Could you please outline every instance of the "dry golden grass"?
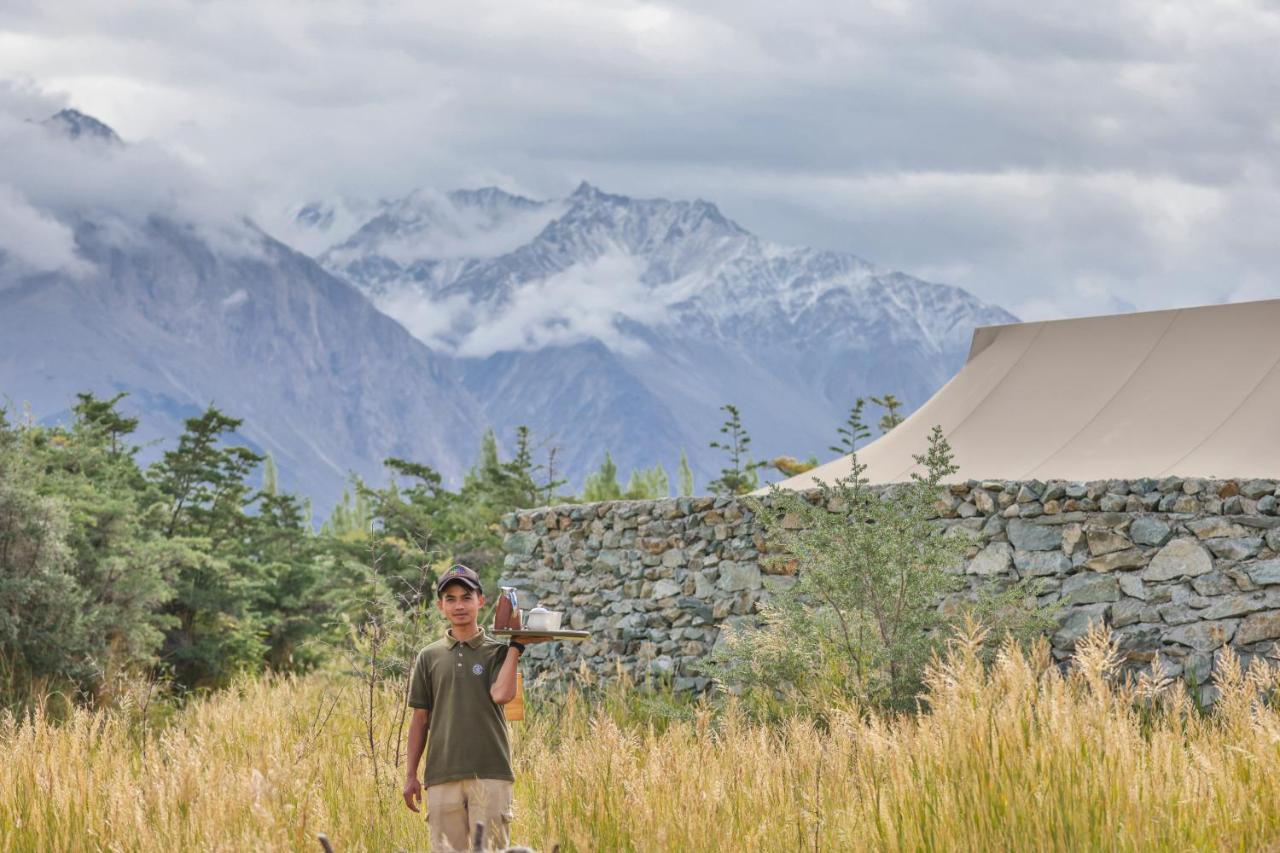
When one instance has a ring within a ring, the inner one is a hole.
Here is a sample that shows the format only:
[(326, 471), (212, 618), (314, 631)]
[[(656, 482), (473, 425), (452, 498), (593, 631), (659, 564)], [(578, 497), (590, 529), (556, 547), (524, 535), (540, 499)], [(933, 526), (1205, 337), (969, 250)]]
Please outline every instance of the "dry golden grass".
[[(1202, 719), (1178, 690), (1167, 691), (1152, 711), (1153, 684), (1119, 690), (1106, 680), (1110, 649), (1101, 635), (1087, 639), (1076, 672), (1064, 679), (1039, 655), (1005, 654), (984, 674), (972, 642), (961, 642), (929, 678), (928, 714), (896, 719), (834, 711), (823, 726), (802, 718), (771, 726), (753, 723), (731, 709), (657, 726), (637, 723), (580, 700), (532, 709), (529, 721), (517, 726), (517, 840), (545, 850), (558, 841), (564, 850), (1076, 850), (1223, 849), (1258, 850), (1280, 840), (1280, 714), (1257, 698), (1271, 688), (1268, 674), (1227, 666), (1217, 713)], [(316, 832), (327, 832), (338, 850), (422, 849), (426, 831), (399, 801), (401, 771), (394, 767), (399, 695), (391, 689), (378, 693), (374, 718), (378, 783), (356, 684), (319, 677), (256, 682), (188, 705), (159, 735), (142, 733), (127, 713), (77, 713), (64, 723), (0, 721), (0, 850), (318, 850)]]

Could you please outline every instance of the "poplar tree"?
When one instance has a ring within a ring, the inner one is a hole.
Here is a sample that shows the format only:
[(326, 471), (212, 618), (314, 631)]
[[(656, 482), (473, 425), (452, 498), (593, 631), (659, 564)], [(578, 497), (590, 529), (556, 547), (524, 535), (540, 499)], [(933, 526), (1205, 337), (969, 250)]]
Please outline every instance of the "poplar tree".
[(688, 497), (693, 495), (695, 486), (693, 473), (689, 465), (685, 451), (681, 449), (679, 464), (677, 474), (678, 486), (680, 496)]
[(621, 499), (623, 492), (622, 488), (617, 479), (617, 469), (610, 452), (606, 450), (603, 462), (598, 470), (585, 477), (582, 499), (586, 502), (595, 502)]

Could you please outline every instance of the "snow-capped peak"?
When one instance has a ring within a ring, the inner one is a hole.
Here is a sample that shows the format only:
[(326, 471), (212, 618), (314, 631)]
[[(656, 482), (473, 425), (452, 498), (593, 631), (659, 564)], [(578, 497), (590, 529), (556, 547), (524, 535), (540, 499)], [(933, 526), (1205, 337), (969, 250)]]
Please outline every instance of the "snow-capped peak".
[(114, 145), (123, 144), (121, 139), (111, 127), (91, 116), (67, 107), (40, 123), (50, 129), (63, 134), (72, 140), (91, 139)]
[[(933, 347), (955, 345), (954, 336), (967, 334), (966, 324), (1007, 321), (1010, 317), (959, 290), (882, 271), (853, 254), (778, 245), (761, 239), (726, 217), (712, 202), (633, 198), (605, 192), (585, 181), (561, 201), (535, 201), (491, 187), (447, 193), (420, 190), (387, 205), (351, 237), (322, 256), (322, 263), (358, 286), (426, 342), (471, 355), (509, 343), (510, 348), (595, 338), (622, 351), (635, 352), (634, 330), (675, 327), (710, 337), (730, 336), (741, 341), (772, 339), (786, 328), (847, 338), (864, 334), (870, 322), (895, 338), (915, 337)], [(553, 310), (529, 310), (550, 298), (555, 295)]]

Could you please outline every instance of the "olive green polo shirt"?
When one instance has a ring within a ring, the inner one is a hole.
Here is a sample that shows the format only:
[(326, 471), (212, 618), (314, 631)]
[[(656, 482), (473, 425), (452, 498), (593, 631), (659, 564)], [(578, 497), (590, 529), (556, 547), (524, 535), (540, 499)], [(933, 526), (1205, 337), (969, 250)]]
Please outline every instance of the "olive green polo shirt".
[(429, 721), (424, 785), (429, 786), (464, 779), (480, 778), (514, 781), (506, 721), (502, 707), (494, 703), (489, 692), (505, 659), (508, 646), (486, 635), (482, 629), (467, 642), (458, 642), (451, 633), (424, 648), (417, 656), (412, 675), (408, 705), (429, 711)]

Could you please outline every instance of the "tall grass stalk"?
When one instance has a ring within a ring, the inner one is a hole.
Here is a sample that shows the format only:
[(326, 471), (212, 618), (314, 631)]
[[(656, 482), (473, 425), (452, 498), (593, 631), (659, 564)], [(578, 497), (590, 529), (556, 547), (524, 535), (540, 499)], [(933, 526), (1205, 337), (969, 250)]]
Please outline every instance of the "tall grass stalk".
[[(694, 705), (666, 718), (631, 715), (616, 698), (591, 702), (579, 696), (531, 706), (528, 722), (515, 726), (517, 818), (514, 839), (548, 851), (555, 842), (564, 850), (1034, 850), (1259, 849), (1280, 839), (1280, 714), (1262, 699), (1272, 688), (1270, 673), (1225, 661), (1218, 684), (1223, 696), (1211, 716), (1198, 714), (1180, 688), (1150, 682), (1119, 687), (1113, 682), (1114, 654), (1105, 634), (1086, 637), (1071, 675), (1059, 674), (1043, 647), (1027, 655), (1010, 646), (985, 670), (978, 636), (971, 632), (930, 668), (926, 682), (927, 713), (892, 716), (835, 708), (818, 722), (797, 716), (776, 724), (757, 723), (732, 706)], [(61, 723), (37, 715), (0, 720), (0, 850), (314, 850), (321, 831), (341, 850), (424, 849), (425, 828), (401, 803), (394, 767), (380, 768), (381, 788), (371, 784), (365, 715), (353, 681), (315, 676), (244, 682), (230, 691), (191, 702), (160, 731), (139, 729), (124, 713), (76, 711)], [(402, 692), (389, 684), (379, 694), (374, 723), (383, 734), (395, 726)]]

